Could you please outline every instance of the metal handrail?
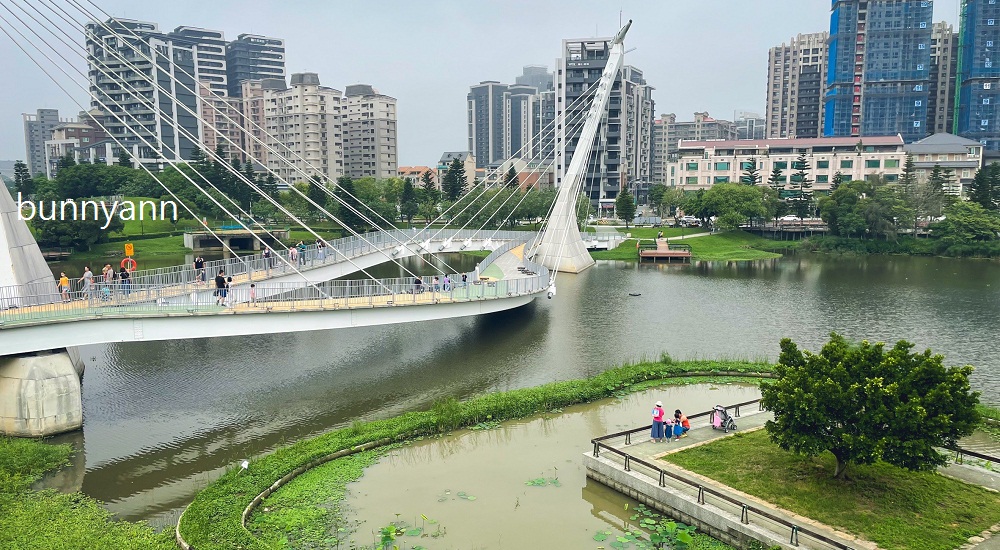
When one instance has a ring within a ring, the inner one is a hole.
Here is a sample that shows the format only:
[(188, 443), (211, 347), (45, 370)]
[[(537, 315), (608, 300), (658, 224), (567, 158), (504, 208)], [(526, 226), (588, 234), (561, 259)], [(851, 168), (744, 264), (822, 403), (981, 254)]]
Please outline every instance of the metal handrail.
[[(598, 442), (617, 437), (628, 436), (632, 434), (648, 430), (652, 428), (652, 424), (645, 426), (594, 438), (591, 442)], [(734, 409), (734, 417), (740, 417), (739, 409), (746, 406), (760, 403), (761, 399), (756, 399), (723, 407), (727, 410)], [(715, 412), (713, 410), (697, 413), (692, 415), (688, 415), (688, 420), (708, 416)]]
[[(790, 529), (790, 543), (797, 544), (798, 535), (804, 535), (829, 545), (840, 550), (854, 550), (853, 547), (845, 545), (807, 527), (800, 526), (749, 503), (723, 493), (712, 488), (695, 482), (675, 473), (602, 442), (612, 437), (629, 436), (634, 433), (650, 429), (652, 425), (595, 438), (591, 441), (594, 446), (593, 454), (595, 458), (600, 456), (600, 450), (603, 449), (623, 458), (625, 471), (631, 471), (632, 464), (638, 464), (658, 474), (658, 486), (666, 487), (665, 481), (667, 477), (697, 490), (697, 501), (701, 506), (706, 504), (704, 495), (707, 494), (741, 508), (741, 523), (749, 524), (749, 513), (754, 514)], [(727, 411), (760, 402), (760, 398), (724, 407)], [(714, 413), (714, 409), (688, 416), (689, 419), (707, 416)]]
[[(449, 284), (417, 282), (412, 278), (395, 278), (327, 281), (315, 285), (303, 282), (286, 283), (266, 282), (255, 283), (252, 299), (249, 280), (235, 282), (227, 291), (226, 304), (251, 304), (261, 306), (261, 310), (240, 309), (240, 312), (305, 311), (401, 306), (497, 299), (540, 293), (548, 287), (548, 272), (543, 269), (532, 276), (521, 276), (493, 281), (488, 285), (463, 284), (456, 273)], [(169, 286), (137, 284), (120, 282), (109, 284), (94, 284), (88, 293), (72, 290), (70, 303), (63, 303), (61, 294), (47, 285), (43, 294), (9, 296), (2, 293), (11, 287), (0, 287), (0, 303), (22, 303), (35, 305), (0, 309), (0, 330), (29, 325), (115, 317), (142, 317), (193, 314), (216, 314), (228, 311), (217, 305), (219, 298), (213, 285), (186, 283)], [(26, 287), (14, 287), (21, 292)]]

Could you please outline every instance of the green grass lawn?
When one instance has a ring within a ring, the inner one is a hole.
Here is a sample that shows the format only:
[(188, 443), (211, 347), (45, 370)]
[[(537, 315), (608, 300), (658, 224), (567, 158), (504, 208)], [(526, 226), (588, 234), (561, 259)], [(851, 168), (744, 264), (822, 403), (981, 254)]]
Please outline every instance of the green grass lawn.
[(663, 459), (791, 511), (874, 542), (886, 549), (951, 550), (965, 543), (967, 539), (1000, 522), (1000, 494), (954, 480), (932, 472), (912, 472), (883, 463), (865, 466), (849, 466), (847, 473), (849, 480), (834, 480), (835, 459), (829, 453), (813, 458), (803, 457), (782, 450), (770, 442), (766, 433), (761, 430), (668, 455)]
[(694, 259), (709, 261), (731, 261), (768, 259), (780, 257), (782, 255), (768, 250), (773, 248), (774, 241), (739, 231), (686, 239), (671, 242), (683, 243), (691, 246)]
[(49, 471), (56, 470), (66, 465), (72, 450), (69, 445), (50, 445), (38, 440), (0, 437), (0, 548), (11, 549), (46, 548), (105, 548), (169, 550), (176, 547), (170, 528), (158, 534), (143, 522), (136, 523), (113, 521), (110, 513), (97, 501), (80, 493), (65, 494), (52, 490), (37, 492), (29, 491), (30, 484)]
[[(737, 261), (779, 258), (781, 254), (767, 250), (775, 248), (775, 241), (756, 236), (743, 232), (732, 232), (700, 237), (671, 241), (676, 244), (686, 244), (691, 246), (693, 260), (712, 261)], [(615, 249), (609, 250), (592, 251), (591, 256), (598, 260), (625, 260), (638, 261), (638, 256), (635, 239), (627, 239)], [(687, 231), (695, 232), (698, 228), (688, 228)], [(679, 231), (680, 228), (666, 228), (672, 231)]]
[[(162, 237), (132, 241), (135, 249), (136, 258), (153, 255), (175, 255), (188, 253), (192, 250), (183, 246), (183, 235)], [(93, 246), (90, 251), (74, 253), (70, 259), (82, 259), (116, 257), (124, 257), (124, 242), (111, 242)]]

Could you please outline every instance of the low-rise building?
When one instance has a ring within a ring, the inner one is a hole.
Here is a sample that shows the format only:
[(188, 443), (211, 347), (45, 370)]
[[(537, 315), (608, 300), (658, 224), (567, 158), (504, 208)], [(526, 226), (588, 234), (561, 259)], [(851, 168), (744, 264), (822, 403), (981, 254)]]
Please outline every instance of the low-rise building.
[(983, 145), (977, 141), (946, 133), (939, 133), (905, 146), (904, 150), (912, 156), (916, 169), (917, 180), (927, 181), (935, 166), (939, 166), (944, 170), (951, 172), (950, 183), (945, 189), (946, 193), (964, 197), (977, 172), (983, 165)]
[(476, 158), (472, 152), (466, 151), (458, 152), (444, 152), (437, 166), (438, 186), (440, 190), (442, 181), (453, 161), (457, 158), (464, 165), (467, 185), (467, 190), (472, 186), (474, 181), (477, 179)]
[(762, 185), (766, 185), (774, 167), (781, 168), (784, 183), (789, 185), (791, 174), (796, 171), (794, 165), (800, 153), (805, 153), (813, 191), (828, 191), (835, 175), (840, 172), (843, 181), (858, 180), (869, 180), (882, 176), (886, 182), (897, 182), (905, 163), (904, 141), (900, 135), (894, 136), (823, 138), (784, 138), (757, 140), (733, 140), (679, 141), (677, 158), (668, 169), (668, 174), (675, 174), (675, 186), (688, 190), (706, 189), (717, 183), (740, 181), (752, 158), (756, 160)]
[(436, 168), (425, 166), (401, 166), (397, 168), (397, 177), (404, 179), (409, 178), (415, 186), (422, 186), (422, 180), (423, 176), (426, 172), (430, 172), (432, 180), (438, 186), (438, 176)]

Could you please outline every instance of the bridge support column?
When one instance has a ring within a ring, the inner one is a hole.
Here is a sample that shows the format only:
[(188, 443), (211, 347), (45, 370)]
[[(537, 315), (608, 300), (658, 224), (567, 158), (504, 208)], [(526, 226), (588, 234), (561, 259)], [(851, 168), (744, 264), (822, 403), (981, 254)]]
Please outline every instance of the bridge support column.
[(65, 349), (31, 354), (0, 357), (0, 434), (23, 437), (42, 437), (80, 429), (82, 425), (82, 391), (80, 378), (69, 352)]

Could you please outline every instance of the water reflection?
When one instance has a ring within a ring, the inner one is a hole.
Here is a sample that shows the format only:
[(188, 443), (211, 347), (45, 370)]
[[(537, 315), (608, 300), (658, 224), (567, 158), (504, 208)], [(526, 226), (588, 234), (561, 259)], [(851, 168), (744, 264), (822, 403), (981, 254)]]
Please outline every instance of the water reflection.
[[(196, 491), (233, 463), (281, 445), (362, 418), (382, 418), (404, 411), (429, 408), (435, 399), (447, 396), (463, 398), (488, 391), (511, 389), (596, 374), (614, 365), (667, 351), (674, 357), (776, 357), (778, 339), (788, 335), (806, 349), (817, 349), (832, 329), (850, 338), (890, 341), (904, 338), (945, 355), (949, 364), (975, 364), (974, 384), (989, 402), (1000, 403), (1000, 352), (994, 342), (1000, 330), (996, 312), (1000, 303), (1000, 263), (932, 258), (836, 258), (806, 255), (759, 262), (701, 263), (690, 266), (639, 265), (625, 262), (604, 262), (578, 276), (560, 275), (558, 299), (542, 299), (514, 311), (479, 317), (336, 331), (82, 347), (87, 369), (83, 384), (83, 491), (109, 502), (109, 509), (127, 518), (170, 522)], [(402, 276), (399, 266), (385, 265), (371, 270), (378, 277)], [(474, 268), (476, 258), (447, 258), (460, 271)], [(410, 258), (406, 268), (429, 274), (423, 263)], [(599, 431), (600, 417), (586, 420), (592, 432)]]

